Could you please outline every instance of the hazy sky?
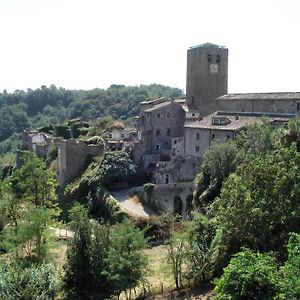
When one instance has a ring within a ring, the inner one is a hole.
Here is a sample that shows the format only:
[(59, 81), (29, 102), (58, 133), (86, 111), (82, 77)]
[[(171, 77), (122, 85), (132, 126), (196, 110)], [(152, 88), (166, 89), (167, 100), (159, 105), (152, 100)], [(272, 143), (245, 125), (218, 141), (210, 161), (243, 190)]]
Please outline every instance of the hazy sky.
[(300, 0), (182, 0), (19, 0), (0, 0), (0, 91), (33, 88), (53, 84), (70, 89), (106, 88), (112, 84), (138, 85), (142, 84), (159, 83), (185, 89), (186, 69), (186, 51), (191, 46), (209, 42), (229, 47), (229, 92), (300, 91)]

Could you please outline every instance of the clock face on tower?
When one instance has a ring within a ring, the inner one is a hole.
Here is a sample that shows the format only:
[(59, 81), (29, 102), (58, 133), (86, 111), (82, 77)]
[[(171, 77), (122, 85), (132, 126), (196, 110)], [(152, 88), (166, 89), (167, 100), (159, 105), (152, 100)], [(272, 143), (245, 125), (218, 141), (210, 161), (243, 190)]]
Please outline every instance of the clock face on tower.
[(214, 74), (218, 73), (218, 64), (210, 64), (210, 73), (214, 73)]

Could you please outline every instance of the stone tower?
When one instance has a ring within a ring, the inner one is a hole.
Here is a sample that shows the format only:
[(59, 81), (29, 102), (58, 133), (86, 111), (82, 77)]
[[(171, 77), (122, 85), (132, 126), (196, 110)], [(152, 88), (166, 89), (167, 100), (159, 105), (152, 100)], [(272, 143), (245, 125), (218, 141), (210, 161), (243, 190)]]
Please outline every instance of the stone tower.
[(199, 111), (201, 117), (202, 117), (216, 111), (216, 98), (227, 93), (228, 69), (228, 49), (214, 44), (208, 43), (192, 47), (187, 51), (187, 72), (186, 89), (187, 105), (190, 109)]

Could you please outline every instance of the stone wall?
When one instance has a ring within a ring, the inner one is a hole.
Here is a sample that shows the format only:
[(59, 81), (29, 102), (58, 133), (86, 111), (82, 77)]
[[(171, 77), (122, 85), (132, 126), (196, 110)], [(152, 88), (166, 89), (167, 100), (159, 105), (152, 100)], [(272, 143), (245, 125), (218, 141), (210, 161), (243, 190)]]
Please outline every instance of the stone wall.
[(159, 213), (165, 213), (169, 211), (180, 214), (183, 218), (187, 218), (191, 206), (193, 190), (193, 182), (186, 182), (182, 183), (161, 184), (155, 185), (152, 191), (146, 192), (143, 187), (133, 189), (133, 193), (137, 194), (144, 202)]
[(197, 157), (203, 159), (205, 153), (209, 148), (212, 143), (217, 141), (222, 143), (228, 139), (234, 139), (235, 135), (234, 130), (226, 130), (206, 129), (189, 127), (185, 127), (185, 155), (190, 156)]
[(264, 113), (294, 114), (299, 114), (300, 110), (300, 99), (267, 99), (243, 99), (245, 98), (237, 99), (224, 99), (221, 97), (217, 99), (217, 111), (235, 112)]
[(87, 158), (90, 156), (96, 156), (102, 154), (104, 150), (104, 145), (87, 145), (84, 141), (73, 139), (68, 140), (63, 140), (58, 143), (57, 173), (57, 179), (60, 186), (63, 186), (69, 183), (77, 177), (80, 176), (87, 166)]
[(163, 184), (180, 182), (184, 182), (193, 181), (199, 172), (200, 167), (201, 159), (195, 157), (189, 156), (176, 156), (172, 160), (168, 162), (158, 161), (155, 169), (153, 173), (153, 182), (157, 184)]

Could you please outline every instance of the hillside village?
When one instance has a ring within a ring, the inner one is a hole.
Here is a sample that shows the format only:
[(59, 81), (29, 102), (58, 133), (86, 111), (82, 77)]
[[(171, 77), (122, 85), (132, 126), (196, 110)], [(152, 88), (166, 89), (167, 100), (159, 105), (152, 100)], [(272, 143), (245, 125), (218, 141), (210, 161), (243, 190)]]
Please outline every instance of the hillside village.
[[(257, 93), (227, 94), (228, 74), (228, 48), (208, 43), (188, 48), (187, 56), (186, 97), (181, 99), (172, 99), (164, 97), (149, 101), (139, 102), (139, 112), (132, 127), (127, 129), (122, 125), (112, 126), (103, 139), (96, 139), (82, 140), (78, 139), (78, 130), (88, 125), (80, 120), (69, 121), (69, 138), (64, 139), (58, 131), (62, 128), (56, 127), (51, 133), (41, 130), (34, 132), (24, 132), (22, 150), (26, 149), (34, 152), (40, 156), (45, 156), (50, 146), (54, 143), (58, 148), (57, 169), (56, 174), (59, 185), (63, 187), (81, 174), (87, 166), (87, 158), (102, 154), (108, 150), (116, 150), (129, 149), (133, 162), (139, 167), (137, 172), (155, 184), (151, 204), (158, 211), (164, 212), (170, 209), (185, 217), (188, 209), (191, 205), (193, 188), (192, 182), (197, 174), (205, 153), (214, 142), (232, 140), (247, 124), (258, 122), (263, 116), (267, 116), (275, 129), (300, 113), (300, 93)], [(141, 195), (141, 190), (136, 189), (136, 193)]]
[[(207, 43), (187, 49), (187, 72), (186, 95), (174, 88), (152, 85), (150, 94), (145, 88), (113, 85), (105, 92), (101, 90), (70, 92), (54, 87), (2, 96), (2, 103), (18, 103), (18, 107), (31, 111), (26, 104), (37, 99), (47, 99), (36, 117), (43, 119), (41, 112), (54, 111), (59, 108), (67, 113), (62, 122), (42, 122), (37, 130), (23, 130), (16, 157), (16, 165), (8, 164), (2, 169), (0, 188), (0, 298), (9, 300), (22, 299), (129, 299), (291, 299), (299, 299), (300, 191), (300, 118), (300, 92), (228, 94), (228, 48)], [(30, 119), (11, 104), (7, 113), (17, 110), (16, 116), (27, 126)], [(60, 103), (63, 94), (71, 97), (67, 108), (60, 104), (51, 107), (45, 103)], [(90, 110), (90, 114), (70, 115), (81, 108)], [(114, 107), (107, 110), (96, 110), (110, 103)], [(125, 105), (129, 105), (117, 115), (113, 111)], [(10, 143), (20, 135), (15, 132)], [(78, 96), (72, 100), (71, 93)]]

